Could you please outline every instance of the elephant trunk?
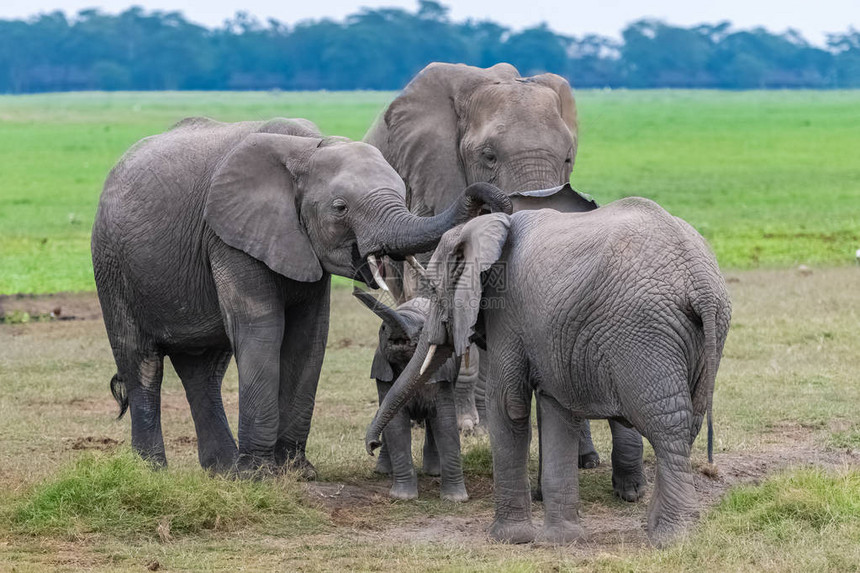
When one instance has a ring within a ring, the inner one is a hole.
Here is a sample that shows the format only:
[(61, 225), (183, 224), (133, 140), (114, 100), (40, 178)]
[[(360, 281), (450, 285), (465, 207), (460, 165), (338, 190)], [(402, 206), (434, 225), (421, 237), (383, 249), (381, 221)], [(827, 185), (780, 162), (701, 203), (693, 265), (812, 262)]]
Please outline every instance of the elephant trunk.
[(375, 251), (399, 258), (432, 250), (446, 231), (475, 217), (483, 211), (512, 213), (511, 200), (499, 188), (487, 183), (476, 183), (467, 187), (460, 199), (440, 214), (430, 217), (422, 217), (409, 212), (405, 206), (391, 215), (389, 220), (380, 225), (381, 230), (374, 235), (378, 238), (378, 246), (367, 247), (361, 250), (366, 254), (371, 254)]
[(431, 346), (429, 342), (429, 337), (425, 328), (420, 338), (413, 356), (384, 399), (367, 430), (365, 439), (366, 451), (373, 456), (373, 450), (381, 446), (381, 434), (387, 424), (394, 416), (415, 394), (449, 358), (453, 352), (451, 345)]

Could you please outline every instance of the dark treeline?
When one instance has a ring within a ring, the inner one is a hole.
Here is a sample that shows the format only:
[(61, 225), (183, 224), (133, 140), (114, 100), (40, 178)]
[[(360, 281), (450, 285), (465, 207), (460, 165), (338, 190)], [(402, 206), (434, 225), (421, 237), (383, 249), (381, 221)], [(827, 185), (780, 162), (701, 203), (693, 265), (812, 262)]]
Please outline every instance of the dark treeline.
[(567, 77), (575, 87), (686, 88), (860, 88), (860, 32), (854, 29), (829, 35), (826, 48), (812, 46), (793, 30), (779, 35), (764, 29), (734, 30), (728, 22), (684, 28), (652, 20), (640, 20), (624, 28), (621, 41), (595, 35), (572, 37), (557, 34), (544, 25), (515, 32), (490, 21), (451, 22), (446, 6), (427, 0), (420, 0), (416, 12), (399, 9), (364, 9), (340, 22), (328, 19), (306, 21), (290, 26), (271, 19), (264, 23), (242, 12), (215, 30), (195, 25), (176, 12), (147, 12), (135, 6), (116, 16), (89, 9), (70, 18), (59, 11), (25, 20), (0, 20), (0, 94), (76, 90), (244, 90), (273, 89), (296, 90), (398, 89), (430, 61), (463, 62), (485, 67), (503, 60), (515, 64), (523, 74), (551, 71)]

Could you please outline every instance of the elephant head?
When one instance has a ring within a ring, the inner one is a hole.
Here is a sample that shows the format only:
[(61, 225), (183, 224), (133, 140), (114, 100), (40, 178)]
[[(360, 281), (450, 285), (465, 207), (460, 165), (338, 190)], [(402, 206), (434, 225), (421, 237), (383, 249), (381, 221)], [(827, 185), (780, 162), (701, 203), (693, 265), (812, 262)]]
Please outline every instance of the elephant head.
[(380, 445), (379, 434), (400, 407), (408, 401), (423, 384), (433, 379), (438, 369), (453, 355), (460, 356), (468, 349), (476, 329), (484, 291), (485, 274), (501, 257), (507, 240), (510, 223), (509, 217), (501, 212), (479, 217), (446, 233), (442, 238), (430, 261), (427, 272), (433, 291), (427, 319), (413, 355), (381, 405), (366, 434), (366, 445), (369, 453)]
[(318, 281), (326, 272), (361, 280), (372, 287), (382, 282), (373, 278), (376, 256), (389, 255), (396, 258), (432, 249), (446, 230), (475, 216), (483, 209), (511, 212), (510, 201), (490, 185), (471, 186), (449, 209), (435, 217), (417, 217), (406, 208), (404, 183), (377, 149), (369, 145), (340, 138), (301, 137), (269, 133), (255, 133), (248, 136), (221, 161), (213, 174), (204, 212), (205, 221), (223, 242), (255, 257), (280, 274), (297, 281)]
[[(409, 363), (413, 356), (430, 308), (430, 300), (423, 297), (412, 298), (393, 309), (368, 293), (355, 288), (353, 295), (365, 306), (382, 320), (379, 332), (379, 343), (372, 362), (370, 377), (383, 382), (393, 382)], [(437, 370), (429, 380), (430, 382), (449, 381), (456, 379), (458, 363), (450, 360), (444, 367)]]
[(453, 202), (457, 191), (474, 182), (490, 182), (507, 193), (558, 186), (568, 182), (575, 158), (577, 146), (577, 123), (575, 103), (568, 82), (560, 76), (547, 74), (524, 78), (510, 64), (499, 64), (487, 69), (458, 64), (433, 63), (424, 68), (389, 106), (364, 139), (383, 151), (384, 156), (404, 179), (410, 191), (409, 206), (415, 212), (438, 213)]

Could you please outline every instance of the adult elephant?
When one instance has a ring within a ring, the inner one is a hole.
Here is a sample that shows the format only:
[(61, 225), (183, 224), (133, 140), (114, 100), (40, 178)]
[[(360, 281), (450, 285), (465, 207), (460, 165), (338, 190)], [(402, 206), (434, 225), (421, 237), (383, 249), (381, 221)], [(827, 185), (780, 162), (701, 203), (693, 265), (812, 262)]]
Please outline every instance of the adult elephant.
[[(609, 418), (633, 426), (648, 438), (655, 451), (657, 472), (647, 520), (648, 537), (659, 546), (671, 541), (691, 523), (696, 508), (690, 454), (692, 445), (711, 406), (714, 383), (730, 321), (728, 292), (716, 261), (702, 237), (689, 226), (647, 199), (629, 198), (586, 213), (568, 214), (545, 210), (483, 216), (445, 234), (429, 265), (434, 297), (414, 355), (385, 398), (365, 436), (368, 453), (378, 446), (380, 432), (403, 404), (453, 355), (463, 355), (474, 335), (486, 341), (490, 368), (487, 384), (487, 411), (492, 450), (496, 516), (489, 533), (499, 541), (524, 542), (534, 540), (528, 474), (528, 451), (532, 394), (537, 395), (542, 449), (541, 475), (545, 514), (542, 538), (551, 542), (569, 542), (585, 535), (578, 518), (579, 495), (576, 459), (583, 418)], [(708, 431), (709, 459), (712, 441)]]
[[(433, 248), (444, 231), (485, 209), (509, 209), (508, 200), (487, 186), (470, 187), (465, 195), (436, 217), (420, 218), (406, 210), (404, 183), (374, 147), (340, 138), (324, 138), (309, 121), (280, 119), (267, 122), (221, 123), (201, 117), (184, 120), (167, 132), (142, 140), (124, 155), (107, 178), (93, 228), (92, 251), (96, 283), (109, 339), (118, 369), (110, 387), (123, 413), (130, 408), (133, 449), (155, 464), (166, 464), (160, 417), (160, 391), (164, 355), (169, 356), (185, 388), (198, 437), (198, 456), (202, 466), (224, 471), (236, 465), (241, 472), (290, 463), (312, 478), (316, 472), (304, 455), (328, 330), (330, 274), (353, 277), (376, 287), (365, 261), (383, 255), (398, 257)], [(222, 378), (232, 354), (236, 357), (239, 376), (238, 450), (225, 415), (220, 392)]]
[[(490, 182), (511, 196), (514, 210), (551, 208), (564, 212), (588, 211), (597, 207), (567, 186), (576, 158), (578, 138), (577, 111), (570, 84), (563, 77), (549, 73), (523, 78), (515, 67), (504, 62), (486, 69), (460, 64), (433, 63), (424, 68), (389, 105), (366, 134), (364, 140), (378, 148), (407, 184), (407, 205), (415, 214), (436, 215), (453, 203), (459, 190), (474, 182)], [(642, 440), (636, 432), (611, 421), (613, 445), (613, 489), (618, 496), (630, 502), (641, 498), (646, 481), (641, 466)], [(483, 380), (487, 365), (482, 352), (472, 348), (470, 362), (463, 361), (455, 391), (460, 428), (470, 429), (481, 419), (483, 412)], [(388, 274), (405, 277), (404, 282), (390, 281), (397, 302), (402, 302), (422, 293), (417, 279), (408, 268), (393, 264)], [(582, 435), (578, 464), (584, 468), (595, 468), (600, 462), (587, 422)], [(380, 454), (378, 470), (388, 473), (389, 467), (386, 449)]]

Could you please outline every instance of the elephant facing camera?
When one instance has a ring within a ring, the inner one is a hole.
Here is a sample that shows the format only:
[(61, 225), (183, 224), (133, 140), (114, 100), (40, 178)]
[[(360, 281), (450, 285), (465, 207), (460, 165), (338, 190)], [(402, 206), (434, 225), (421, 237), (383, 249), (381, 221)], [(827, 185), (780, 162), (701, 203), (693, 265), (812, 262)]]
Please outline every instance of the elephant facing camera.
[[(457, 410), (454, 386), (459, 373), (459, 361), (452, 357), (445, 361), (398, 412), (383, 432), (376, 472), (392, 476), (391, 498), (408, 500), (418, 498), (417, 473), (413, 465), (412, 448), (412, 426), (414, 422), (423, 424), (425, 432), (423, 448), (423, 470), (426, 475), (441, 476), (441, 499), (458, 502), (468, 501), (462, 470)], [(421, 332), (428, 315), (430, 301), (422, 297), (414, 298), (394, 308), (386, 305), (370, 294), (356, 289), (353, 295), (382, 320), (379, 332), (379, 344), (373, 360), (370, 377), (376, 380), (379, 402), (383, 402), (394, 382), (403, 371), (414, 355)]]

